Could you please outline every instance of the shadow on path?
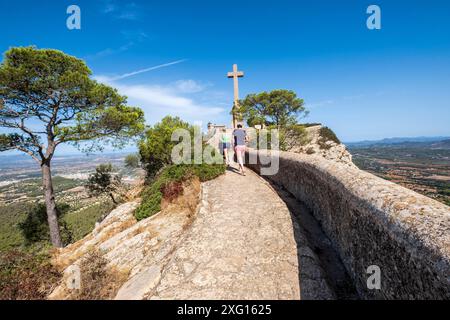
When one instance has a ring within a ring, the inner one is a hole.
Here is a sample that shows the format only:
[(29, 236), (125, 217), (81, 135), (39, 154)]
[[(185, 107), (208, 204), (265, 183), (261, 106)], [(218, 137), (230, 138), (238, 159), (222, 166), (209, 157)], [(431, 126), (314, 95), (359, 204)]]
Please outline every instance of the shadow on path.
[[(360, 299), (352, 280), (348, 274), (339, 256), (328, 237), (324, 233), (319, 223), (314, 217), (309, 209), (286, 190), (267, 179), (263, 178), (274, 190), (286, 204), (290, 212), (294, 228), (294, 235), (297, 245), (299, 268), (299, 279), (302, 299), (321, 299), (320, 295), (318, 296), (314, 289), (319, 284), (307, 285), (317, 280), (311, 275), (315, 272), (309, 272), (308, 268), (313, 263), (311, 258), (308, 254), (308, 249), (312, 250), (318, 259), (326, 282), (328, 286), (333, 292), (334, 298), (340, 300), (353, 300)], [(304, 247), (305, 238), (308, 245)]]
[(239, 170), (232, 166), (228, 166), (227, 169), (227, 171), (234, 173), (240, 174), (239, 171)]

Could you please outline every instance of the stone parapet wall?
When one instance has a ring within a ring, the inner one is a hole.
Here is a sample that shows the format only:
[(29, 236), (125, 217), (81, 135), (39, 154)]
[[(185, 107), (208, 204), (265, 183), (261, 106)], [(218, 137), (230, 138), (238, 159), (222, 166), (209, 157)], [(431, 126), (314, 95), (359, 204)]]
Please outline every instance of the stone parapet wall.
[[(279, 167), (278, 173), (268, 178), (285, 189), (310, 208), (339, 253), (361, 296), (370, 299), (450, 299), (450, 207), (395, 184), (353, 167), (344, 165), (315, 156), (284, 152), (280, 152)], [(368, 266), (378, 266), (381, 271), (381, 290), (370, 290), (367, 286), (367, 279), (371, 276), (367, 272)], [(261, 164), (252, 165), (247, 165), (259, 173)], [(249, 154), (258, 152), (250, 149)]]

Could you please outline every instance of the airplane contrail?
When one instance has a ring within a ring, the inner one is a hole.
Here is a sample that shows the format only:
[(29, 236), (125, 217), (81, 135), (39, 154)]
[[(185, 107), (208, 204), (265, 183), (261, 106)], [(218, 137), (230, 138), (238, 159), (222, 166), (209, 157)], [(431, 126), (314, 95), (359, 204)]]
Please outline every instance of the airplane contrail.
[(166, 67), (181, 63), (187, 61), (187, 59), (181, 59), (183, 60), (179, 60), (163, 64), (140, 70), (129, 73), (124, 74), (113, 78), (110, 80), (120, 80), (126, 78), (143, 73)]

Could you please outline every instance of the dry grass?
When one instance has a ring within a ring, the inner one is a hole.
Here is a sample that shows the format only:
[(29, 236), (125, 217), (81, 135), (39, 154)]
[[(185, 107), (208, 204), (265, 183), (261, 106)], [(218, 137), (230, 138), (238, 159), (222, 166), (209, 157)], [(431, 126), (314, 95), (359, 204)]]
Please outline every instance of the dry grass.
[(50, 256), (46, 253), (35, 253), (13, 250), (0, 255), (0, 300), (44, 300), (51, 291), (55, 288), (62, 276), (60, 272), (50, 263)]
[(120, 272), (109, 267), (108, 266), (108, 260), (104, 258), (103, 254), (97, 250), (92, 250), (82, 259), (80, 264), (81, 278), (81, 289), (73, 292), (71, 295), (71, 299), (78, 300), (109, 300), (114, 298), (120, 288), (127, 279), (128, 275), (124, 272)]

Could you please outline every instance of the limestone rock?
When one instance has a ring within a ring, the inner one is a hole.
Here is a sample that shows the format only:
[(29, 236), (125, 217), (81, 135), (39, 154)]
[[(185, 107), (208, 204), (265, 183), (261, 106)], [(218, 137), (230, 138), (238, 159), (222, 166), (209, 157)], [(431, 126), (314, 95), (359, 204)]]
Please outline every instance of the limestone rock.
[(308, 143), (302, 146), (295, 146), (286, 151), (305, 154), (310, 155), (320, 156), (326, 159), (342, 164), (353, 167), (355, 167), (352, 161), (352, 156), (344, 144), (338, 144), (333, 141), (325, 141), (324, 144), (326, 147), (324, 148), (319, 141), (321, 139), (320, 135), (320, 131), (322, 127), (321, 125), (307, 128), (306, 129), (308, 136)]
[(70, 299), (70, 290), (66, 288), (66, 283), (73, 267), (79, 265), (84, 256), (93, 249), (99, 250), (107, 260), (109, 268), (128, 275), (128, 279), (120, 292), (119, 299), (142, 299), (144, 294), (150, 287), (149, 279), (157, 274), (155, 266), (163, 266), (165, 261), (178, 243), (179, 238), (191, 222), (195, 215), (200, 196), (200, 181), (193, 180), (186, 184), (182, 196), (171, 203), (166, 205), (162, 212), (144, 220), (137, 222), (133, 215), (141, 200), (125, 203), (114, 210), (97, 226), (92, 233), (82, 240), (61, 250), (54, 259), (54, 263), (62, 269), (65, 270), (63, 280), (49, 297), (51, 299)]

